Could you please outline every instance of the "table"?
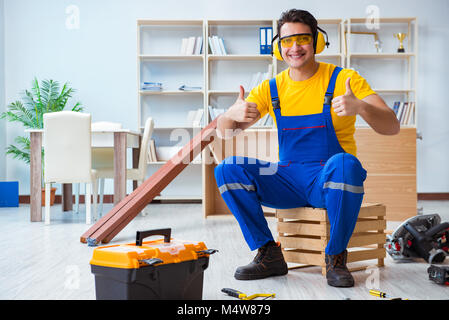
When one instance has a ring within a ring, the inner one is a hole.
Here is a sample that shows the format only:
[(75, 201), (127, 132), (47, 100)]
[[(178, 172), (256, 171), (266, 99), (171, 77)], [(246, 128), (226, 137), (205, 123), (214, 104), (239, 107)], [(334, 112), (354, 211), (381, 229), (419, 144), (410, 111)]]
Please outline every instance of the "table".
[[(116, 204), (126, 196), (126, 173), (127, 165), (126, 152), (127, 148), (133, 148), (133, 168), (137, 166), (139, 157), (141, 133), (127, 129), (118, 129), (116, 130), (110, 130), (92, 131), (92, 148), (114, 148), (114, 204)], [(30, 133), (30, 220), (33, 222), (42, 221), (42, 201), (41, 197), (42, 179), (42, 141), (43, 129), (30, 129), (25, 131)], [(72, 209), (72, 184), (63, 184), (62, 193), (63, 210), (67, 211)]]

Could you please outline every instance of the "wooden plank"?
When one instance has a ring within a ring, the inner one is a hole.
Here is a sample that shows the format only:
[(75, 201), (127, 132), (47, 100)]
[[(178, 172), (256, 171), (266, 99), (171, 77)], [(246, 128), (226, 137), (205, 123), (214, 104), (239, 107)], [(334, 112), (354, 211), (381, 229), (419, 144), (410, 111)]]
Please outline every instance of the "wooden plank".
[(365, 233), (367, 232), (363, 233), (353, 234), (349, 241), (348, 245), (347, 246), (348, 248), (355, 247), (359, 247), (367, 245), (374, 244), (385, 243), (386, 241), (386, 235), (383, 233)]
[(171, 159), (135, 190), (116, 205), (109, 213), (104, 216), (94, 225), (85, 232), (80, 238), (81, 242), (87, 242), (90, 237), (91, 243), (108, 242), (119, 232), (149, 203), (195, 158), (214, 138), (218, 117), (198, 133), (198, 134)]
[[(179, 175), (188, 164), (196, 155), (187, 154), (187, 158), (182, 158), (182, 156), (178, 159), (172, 159), (164, 166), (166, 170), (159, 177), (154, 179), (155, 184), (154, 184), (142, 192), (148, 194), (140, 198), (136, 198), (132, 199), (126, 204), (122, 210), (127, 213), (129, 209), (130, 211), (135, 213), (130, 214), (124, 218), (120, 217), (116, 219), (112, 218), (114, 224), (111, 228), (112, 231), (108, 232), (105, 237), (100, 231), (92, 235), (92, 238), (96, 239), (101, 238), (103, 243), (107, 243), (131, 221), (144, 207), (172, 181), (175, 177)], [(185, 155), (187, 150), (190, 154), (196, 147), (190, 148), (188, 145), (187, 148), (180, 151), (180, 153)], [(140, 208), (138, 212), (134, 212), (135, 208)], [(204, 146), (197, 154), (206, 146)], [(143, 198), (148, 196), (148, 199)]]
[(385, 216), (386, 214), (386, 208), (385, 206), (380, 204), (375, 204), (377, 205), (370, 205), (362, 206), (359, 212), (358, 218), (372, 217)]
[(386, 227), (386, 220), (374, 220), (370, 221), (357, 221), (356, 225), (354, 229), (353, 233), (355, 233), (373, 230), (384, 230)]
[[(300, 208), (282, 209), (276, 209), (276, 216), (280, 218), (313, 221), (326, 221), (327, 215), (326, 209), (319, 208), (305, 207), (298, 207)], [(377, 203), (363, 203), (359, 213), (359, 217), (384, 216), (385, 214), (385, 206), (381, 204)]]
[(386, 254), (386, 252), (385, 248), (377, 248), (375, 249), (360, 250), (352, 251), (348, 251), (348, 255), (347, 260), (348, 263), (353, 262), (368, 260), (385, 258)]
[(316, 208), (306, 207), (300, 207), (302, 208), (284, 209), (276, 209), (276, 217), (279, 218), (293, 219), (313, 221), (326, 221), (327, 215), (325, 210)]
[(42, 154), (41, 156), (42, 148), (42, 132), (31, 132), (30, 135), (30, 222), (37, 222), (42, 221)]
[(284, 259), (288, 262), (306, 264), (314, 265), (319, 266), (323, 266), (325, 265), (325, 261), (324, 256), (319, 252), (306, 251), (298, 250), (283, 250)]
[(295, 221), (287, 221), (285, 222), (277, 222), (277, 229), (279, 233), (284, 233), (302, 235), (308, 235), (317, 236), (326, 235), (326, 225), (307, 223), (299, 223)]
[(283, 248), (292, 248), (296, 249), (315, 250), (320, 251), (324, 250), (327, 244), (319, 237), (314, 237), (316, 238), (311, 237), (293, 236), (279, 236), (278, 238), (280, 243)]

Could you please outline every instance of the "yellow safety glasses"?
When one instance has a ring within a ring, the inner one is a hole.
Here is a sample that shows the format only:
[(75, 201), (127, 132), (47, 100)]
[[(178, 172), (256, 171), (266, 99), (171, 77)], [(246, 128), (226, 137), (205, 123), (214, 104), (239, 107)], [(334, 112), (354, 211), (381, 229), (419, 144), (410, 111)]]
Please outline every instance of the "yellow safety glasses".
[(291, 48), (296, 41), (297, 46), (302, 45), (306, 45), (311, 43), (312, 41), (312, 34), (311, 34), (305, 33), (307, 34), (295, 34), (280, 38), (281, 45), (282, 47), (287, 48)]

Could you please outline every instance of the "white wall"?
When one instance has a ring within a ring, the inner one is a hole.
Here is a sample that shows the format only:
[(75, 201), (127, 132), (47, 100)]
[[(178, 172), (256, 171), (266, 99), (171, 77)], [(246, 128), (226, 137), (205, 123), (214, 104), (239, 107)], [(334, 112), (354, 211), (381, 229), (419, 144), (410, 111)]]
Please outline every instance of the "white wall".
[[(5, 63), (4, 54), (5, 50), (4, 43), (4, 28), (5, 24), (4, 13), (4, 0), (0, 0), (0, 113), (5, 111)], [(6, 160), (4, 156), (4, 151), (6, 147), (6, 121), (0, 121), (0, 181), (6, 179)]]
[[(329, 0), (304, 0), (300, 2), (287, 0), (268, 1), (264, 0), (192, 0), (183, 2), (172, 0), (159, 1), (139, 0), (130, 1), (116, 0), (5, 0), (5, 56), (6, 76), (5, 98), (7, 103), (19, 98), (19, 92), (29, 87), (34, 75), (41, 79), (50, 78), (61, 81), (70, 81), (71, 85), (78, 90), (76, 96), (93, 116), (93, 120), (121, 121), (125, 127), (137, 129), (136, 68), (136, 18), (161, 19), (270, 19), (279, 17), (281, 12), (299, 5), (319, 18), (337, 18), (364, 17), (367, 6), (374, 5), (379, 7), (381, 17), (417, 16), (419, 25), (419, 79), (418, 83), (419, 125), (418, 130), (423, 133), (424, 141), (418, 141), (418, 192), (449, 192), (449, 168), (447, 161), (449, 154), (449, 127), (445, 124), (449, 116), (446, 95), (446, 76), (449, 72), (446, 56), (449, 51), (449, 23), (447, 17), (449, 13), (449, 2), (445, 0), (431, 0), (432, 5), (420, 0), (381, 0), (373, 1), (341, 0), (337, 2)], [(28, 166), (8, 157), (6, 164), (8, 180), (20, 180), (20, 194), (29, 194)], [(66, 8), (72, 4), (78, 6), (80, 13), (80, 29), (70, 31), (66, 26)], [(16, 135), (23, 134), (22, 128), (7, 124), (7, 142), (11, 143)], [(0, 176), (4, 166), (0, 159)]]

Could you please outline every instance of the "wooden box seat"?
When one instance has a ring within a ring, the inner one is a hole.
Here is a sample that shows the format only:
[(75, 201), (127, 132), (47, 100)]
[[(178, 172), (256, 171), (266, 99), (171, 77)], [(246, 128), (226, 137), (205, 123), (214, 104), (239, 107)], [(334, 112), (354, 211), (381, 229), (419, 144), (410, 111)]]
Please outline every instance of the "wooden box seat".
[[(290, 269), (308, 266), (322, 266), (322, 275), (325, 275), (325, 248), (329, 240), (330, 228), (327, 212), (325, 209), (306, 207), (289, 209), (276, 209), (277, 229), (279, 234), (277, 239), (281, 244), (285, 260), (290, 263), (301, 264), (296, 266), (290, 267)], [(385, 245), (386, 239), (385, 229), (386, 225), (385, 214), (386, 216), (386, 206), (378, 203), (364, 203), (361, 207), (356, 225), (352, 236), (348, 244), (348, 267), (350, 271), (365, 270), (368, 266), (351, 268), (351, 263), (361, 261), (377, 259), (377, 266), (383, 266), (386, 253)]]

